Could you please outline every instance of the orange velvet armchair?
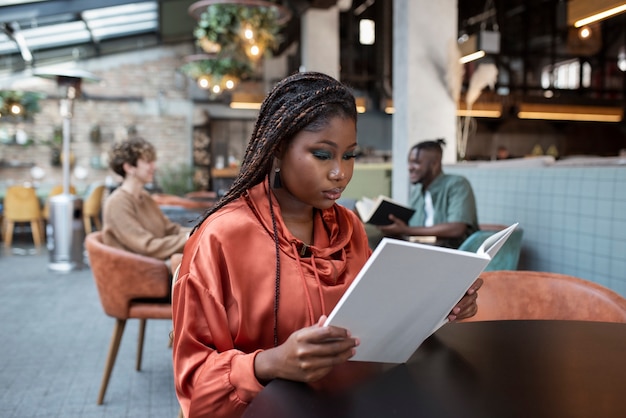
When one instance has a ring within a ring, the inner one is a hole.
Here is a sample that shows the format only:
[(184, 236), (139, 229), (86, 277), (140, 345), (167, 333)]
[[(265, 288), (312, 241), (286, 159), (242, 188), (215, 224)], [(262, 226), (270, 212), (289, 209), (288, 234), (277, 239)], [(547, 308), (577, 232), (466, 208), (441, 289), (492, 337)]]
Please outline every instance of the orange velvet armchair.
[(86, 235), (85, 246), (103, 310), (109, 316), (116, 319), (97, 402), (102, 405), (110, 376), (116, 359), (127, 319), (140, 319), (138, 345), (136, 363), (136, 370), (140, 370), (141, 366), (143, 343), (147, 319), (172, 319), (172, 313), (170, 297), (170, 272), (164, 261), (132, 253), (102, 244), (102, 232), (98, 231)]
[(570, 320), (612, 322), (626, 323), (626, 299), (615, 292), (594, 282), (564, 274), (534, 271), (502, 271), (482, 272), (481, 277), (484, 283), (478, 292), (478, 311), (476, 315), (462, 322), (495, 320)]

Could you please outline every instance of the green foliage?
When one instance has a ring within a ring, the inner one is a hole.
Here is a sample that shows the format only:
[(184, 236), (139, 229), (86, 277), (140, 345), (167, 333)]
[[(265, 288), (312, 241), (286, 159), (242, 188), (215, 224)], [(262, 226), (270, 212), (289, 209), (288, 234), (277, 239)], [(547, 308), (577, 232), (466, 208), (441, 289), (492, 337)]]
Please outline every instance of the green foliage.
[(208, 59), (190, 62), (183, 65), (180, 70), (188, 76), (195, 79), (208, 74), (218, 78), (228, 75), (239, 78), (245, 78), (252, 73), (253, 69), (249, 61), (239, 61), (227, 56), (226, 58), (222, 58)]
[(12, 116), (10, 109), (12, 105), (17, 104), (23, 109), (19, 116), (25, 118), (31, 117), (36, 113), (40, 111), (39, 101), (46, 96), (40, 93), (24, 91), (17, 91), (5, 90), (0, 92), (0, 116), (4, 117), (7, 116)]
[[(209, 76), (214, 84), (219, 84), (223, 78), (238, 79), (245, 79), (253, 74), (255, 67), (255, 59), (248, 55), (251, 46), (256, 45), (262, 53), (269, 54), (271, 50), (277, 48), (280, 40), (279, 33), (282, 26), (279, 22), (279, 11), (276, 7), (254, 6), (248, 6), (240, 4), (225, 4), (218, 3), (209, 5), (199, 17), (198, 23), (193, 32), (197, 45), (214, 57), (203, 60), (188, 63), (179, 68), (183, 73), (194, 79), (198, 79), (203, 76)], [(253, 39), (246, 39), (244, 32), (247, 27), (253, 31)]]
[(50, 139), (42, 141), (42, 144), (49, 146), (51, 149), (55, 149), (59, 150), (62, 148), (63, 138), (63, 131), (61, 126), (55, 126), (53, 130), (53, 132), (50, 138)]
[(228, 54), (240, 60), (245, 60), (245, 51), (247, 40), (242, 36), (245, 24), (254, 31), (256, 43), (263, 46), (266, 50), (276, 48), (279, 40), (278, 35), (281, 26), (278, 22), (278, 12), (276, 8), (270, 7), (252, 7), (234, 4), (214, 4), (207, 8), (200, 16), (197, 26), (194, 31), (194, 35), (199, 42), (203, 37), (222, 46), (221, 55)]
[(194, 168), (187, 164), (182, 164), (180, 165), (167, 165), (158, 169), (156, 176), (157, 184), (164, 193), (180, 196), (182, 196), (187, 193), (198, 189), (198, 185), (194, 183)]

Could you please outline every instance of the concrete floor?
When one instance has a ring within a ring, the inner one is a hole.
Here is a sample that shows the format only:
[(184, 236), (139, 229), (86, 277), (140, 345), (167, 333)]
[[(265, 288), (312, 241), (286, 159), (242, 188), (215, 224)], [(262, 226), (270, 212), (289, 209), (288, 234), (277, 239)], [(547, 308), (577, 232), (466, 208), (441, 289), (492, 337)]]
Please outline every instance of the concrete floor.
[(53, 272), (49, 269), (50, 257), (45, 246), (35, 250), (29, 233), (17, 231), (11, 248), (0, 247), (0, 417), (9, 418), (44, 417), (48, 418), (99, 417), (176, 418), (179, 408), (173, 386), (172, 353), (167, 343), (172, 322), (161, 320), (148, 321), (144, 346), (142, 370), (137, 373), (134, 366), (137, 344), (138, 320), (128, 321), (103, 405), (98, 406), (96, 402), (114, 321), (102, 311), (89, 266), (66, 273)]

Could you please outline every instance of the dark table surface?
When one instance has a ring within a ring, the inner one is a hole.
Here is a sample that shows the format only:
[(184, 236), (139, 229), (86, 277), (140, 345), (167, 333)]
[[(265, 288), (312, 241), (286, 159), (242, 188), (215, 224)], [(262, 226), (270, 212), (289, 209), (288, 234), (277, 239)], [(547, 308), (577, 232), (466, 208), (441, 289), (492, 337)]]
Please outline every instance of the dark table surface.
[(565, 321), (492, 321), (448, 324), (427, 340), (405, 365), (386, 365), (350, 362), (334, 376), (312, 387), (305, 384), (280, 380), (273, 381), (259, 394), (246, 411), (244, 418), (331, 417), (481, 417), (573, 417), (590, 418), (626, 417), (626, 324)]

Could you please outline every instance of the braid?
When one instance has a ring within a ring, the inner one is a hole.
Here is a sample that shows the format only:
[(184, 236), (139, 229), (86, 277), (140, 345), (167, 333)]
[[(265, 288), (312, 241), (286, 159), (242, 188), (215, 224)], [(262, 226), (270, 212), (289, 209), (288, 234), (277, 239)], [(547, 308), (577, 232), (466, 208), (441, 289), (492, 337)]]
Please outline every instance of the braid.
[(279, 247), (278, 234), (275, 215), (271, 201), (271, 192), (268, 187), (268, 198), (270, 201), (270, 210), (273, 228), (276, 257), (275, 289), (274, 312), (273, 310), (274, 318), (273, 337), (274, 343), (274, 347), (278, 346), (278, 311), (279, 307), (280, 285), (280, 256)]
[(215, 205), (209, 208), (194, 228), (192, 233), (211, 215), (229, 203), (242, 196), (250, 188), (260, 183), (270, 173), (274, 157), (282, 146), (287, 145), (297, 133), (307, 128), (313, 130), (331, 118), (337, 116), (347, 117), (356, 121), (357, 115), (354, 97), (347, 87), (328, 75), (315, 72), (296, 73), (282, 80), (272, 89), (263, 102), (250, 139), (243, 157), (240, 172), (227, 192)]
[[(328, 75), (314, 72), (294, 74), (278, 82), (262, 103), (254, 129), (244, 155), (239, 173), (232, 185), (226, 193), (213, 207), (208, 210), (200, 221), (194, 228), (192, 233), (211, 215), (229, 203), (241, 197), (251, 188), (266, 179), (270, 173), (274, 158), (278, 156), (280, 151), (286, 148), (297, 133), (304, 130), (315, 131), (326, 127), (332, 117), (350, 118), (356, 122), (357, 116), (354, 96), (347, 87)], [(280, 291), (280, 249), (277, 223), (272, 201), (272, 192), (268, 186), (268, 197), (273, 229), (276, 259), (273, 338), (274, 347), (279, 344), (278, 331), (278, 318)]]

